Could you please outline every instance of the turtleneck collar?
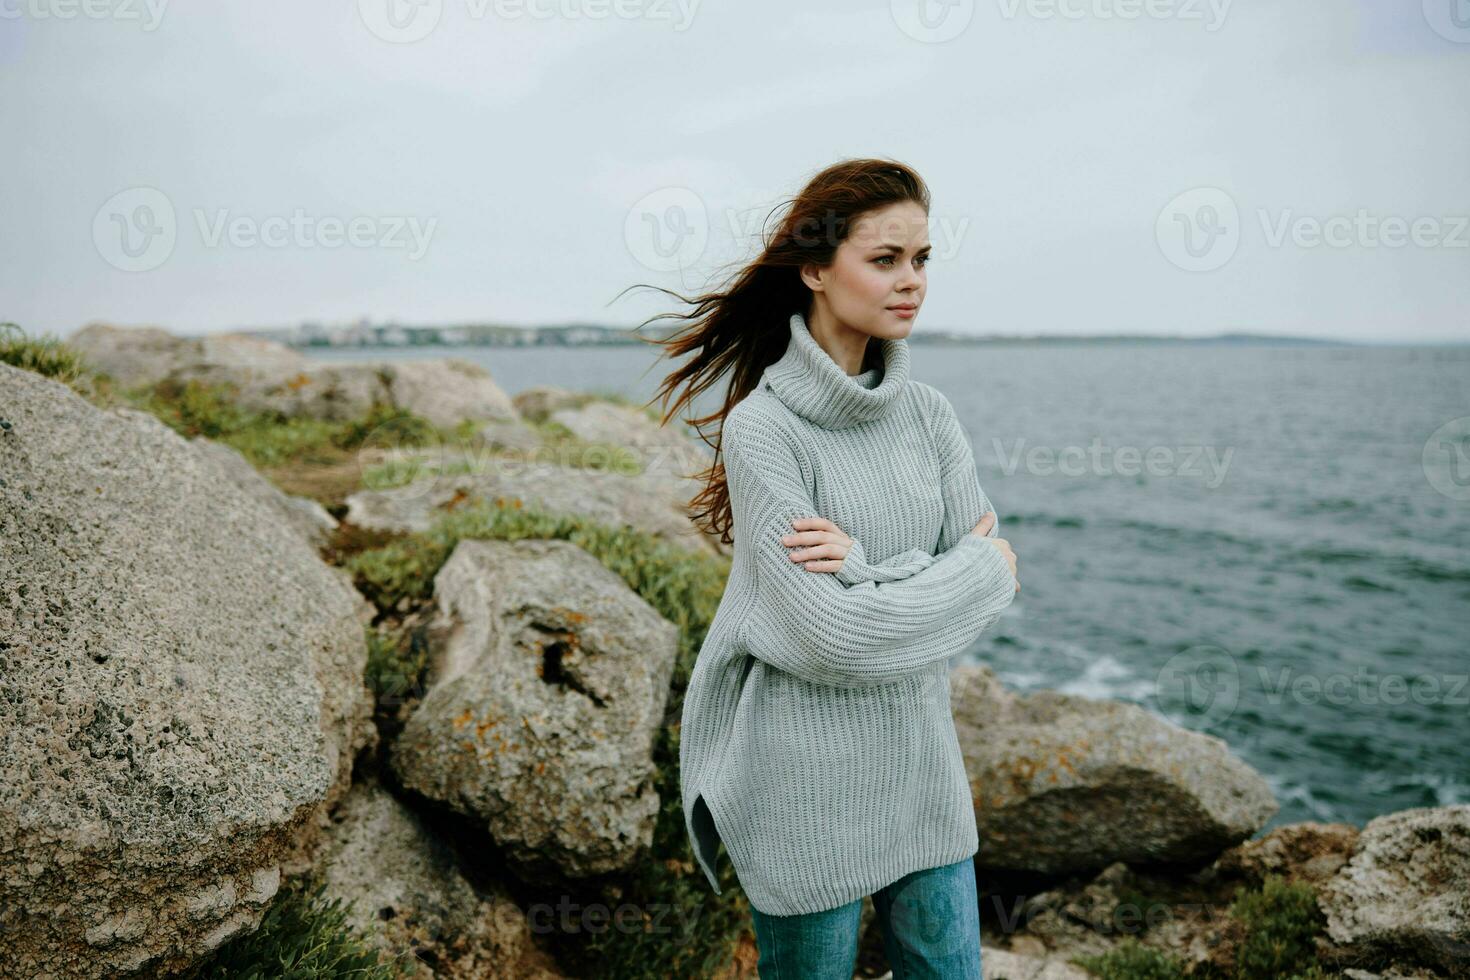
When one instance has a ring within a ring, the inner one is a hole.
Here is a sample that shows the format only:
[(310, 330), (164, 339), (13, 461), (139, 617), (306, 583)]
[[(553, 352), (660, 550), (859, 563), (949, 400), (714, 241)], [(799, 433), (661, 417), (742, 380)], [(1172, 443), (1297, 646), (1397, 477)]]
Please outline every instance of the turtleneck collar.
[(783, 356), (764, 370), (763, 383), (792, 411), (825, 428), (845, 428), (880, 418), (896, 400), (909, 381), (909, 353), (907, 339), (882, 339), (878, 341), (883, 365), (850, 377), (812, 337), (802, 314), (796, 313), (790, 317), (790, 340)]

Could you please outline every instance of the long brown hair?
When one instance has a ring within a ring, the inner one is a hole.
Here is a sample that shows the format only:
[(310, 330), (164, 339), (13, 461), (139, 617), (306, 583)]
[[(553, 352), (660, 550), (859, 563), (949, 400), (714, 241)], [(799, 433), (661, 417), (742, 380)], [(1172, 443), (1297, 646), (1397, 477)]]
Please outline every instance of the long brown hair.
[(726, 280), (725, 288), (690, 298), (668, 289), (652, 286), (693, 308), (685, 313), (662, 313), (644, 322), (672, 318), (693, 322), (664, 339), (639, 338), (666, 347), (666, 357), (694, 356), (664, 378), (651, 401), (662, 398), (663, 424), (728, 372), (730, 379), (723, 406), (711, 415), (685, 419), (716, 452), (712, 465), (698, 474), (706, 485), (688, 504), (691, 519), (706, 532), (719, 535), (722, 542), (731, 543), (731, 510), (718, 432), (712, 441), (703, 427), (723, 420), (727, 413), (756, 386), (765, 368), (782, 356), (789, 340), (789, 319), (796, 312), (809, 317), (812, 295), (798, 272), (805, 263), (828, 267), (839, 244), (848, 237), (853, 223), (870, 211), (910, 200), (929, 212), (929, 189), (913, 169), (892, 159), (864, 158), (840, 161), (815, 174), (796, 197), (775, 207), (765, 224), (784, 207), (790, 210), (766, 237), (761, 254)]

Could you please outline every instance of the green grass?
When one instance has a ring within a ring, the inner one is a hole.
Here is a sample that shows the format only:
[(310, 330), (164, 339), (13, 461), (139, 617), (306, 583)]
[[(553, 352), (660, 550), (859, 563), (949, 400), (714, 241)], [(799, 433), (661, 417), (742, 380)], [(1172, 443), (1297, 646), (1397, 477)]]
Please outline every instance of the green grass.
[(0, 361), (17, 368), (34, 372), (67, 385), (85, 393), (86, 383), (94, 375), (82, 356), (57, 338), (29, 336), (18, 324), (3, 321), (0, 325)]
[(1073, 962), (1105, 980), (1182, 980), (1186, 975), (1183, 964), (1173, 957), (1142, 944), (1130, 937), (1105, 954), (1075, 958)]
[(1242, 980), (1250, 980), (1257, 977), (1317, 977), (1315, 938), (1324, 930), (1325, 923), (1312, 888), (1304, 883), (1289, 883), (1279, 876), (1268, 874), (1259, 890), (1249, 891), (1238, 889), (1230, 913), (1245, 926), (1246, 938), (1237, 954), (1235, 975)]
[(387, 960), (346, 922), (350, 906), (337, 898), (326, 898), (324, 883), (310, 875), (286, 882), (263, 918), (259, 929), (227, 943), (182, 975), (182, 980), (313, 980), (329, 978), (357, 978), (361, 980), (390, 980), (421, 975), (410, 951)]
[(1073, 962), (1105, 980), (1174, 980), (1188, 976), (1221, 980), (1326, 980), (1330, 977), (1317, 962), (1315, 940), (1325, 926), (1312, 887), (1303, 883), (1290, 883), (1277, 875), (1268, 875), (1258, 889), (1237, 888), (1229, 911), (1240, 927), (1242, 939), (1234, 952), (1233, 968), (1225, 971), (1203, 964), (1190, 972), (1179, 959), (1128, 938), (1106, 954), (1075, 958)]

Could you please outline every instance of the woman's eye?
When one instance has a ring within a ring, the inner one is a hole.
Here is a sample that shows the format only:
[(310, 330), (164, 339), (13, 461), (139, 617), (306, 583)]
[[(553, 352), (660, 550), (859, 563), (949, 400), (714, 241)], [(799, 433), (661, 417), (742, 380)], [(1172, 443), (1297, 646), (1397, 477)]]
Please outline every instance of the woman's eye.
[(880, 256), (876, 261), (880, 263), (891, 263), (894, 257), (890, 256)]

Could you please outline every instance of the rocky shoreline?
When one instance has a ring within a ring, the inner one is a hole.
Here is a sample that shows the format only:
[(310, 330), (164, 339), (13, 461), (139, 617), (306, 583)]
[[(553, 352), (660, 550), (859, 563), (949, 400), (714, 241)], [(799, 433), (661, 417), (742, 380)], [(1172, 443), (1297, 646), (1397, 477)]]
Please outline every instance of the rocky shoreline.
[[(0, 734), (0, 977), (190, 976), (257, 932), (293, 880), (312, 880), (350, 907), (349, 926), (398, 970), (454, 978), (642, 975), (754, 977), (753, 940), (737, 888), (717, 899), (692, 863), (677, 815), (677, 711), (688, 670), (719, 591), (729, 551), (686, 518), (706, 448), (634, 406), (551, 388), (508, 398), (485, 369), (453, 360), (323, 366), (259, 337), (179, 338), (160, 331), (89, 326), (68, 341), (96, 373), (77, 386), (0, 361)], [(1470, 977), (1470, 806), (1412, 809), (1350, 824), (1294, 823), (1257, 836), (1278, 809), (1265, 780), (1214, 737), (1184, 730), (1132, 704), (1007, 690), (987, 667), (963, 666), (951, 674), (951, 702), (976, 804), (987, 976), (1018, 979), (1105, 976)], [(280, 489), (312, 467), (333, 472), (333, 490), (309, 497)], [(861, 976), (882, 972), (874, 929), (867, 930)], [(262, 467), (258, 440), (267, 429), (284, 462)], [(280, 435), (322, 446), (318, 458)]]

